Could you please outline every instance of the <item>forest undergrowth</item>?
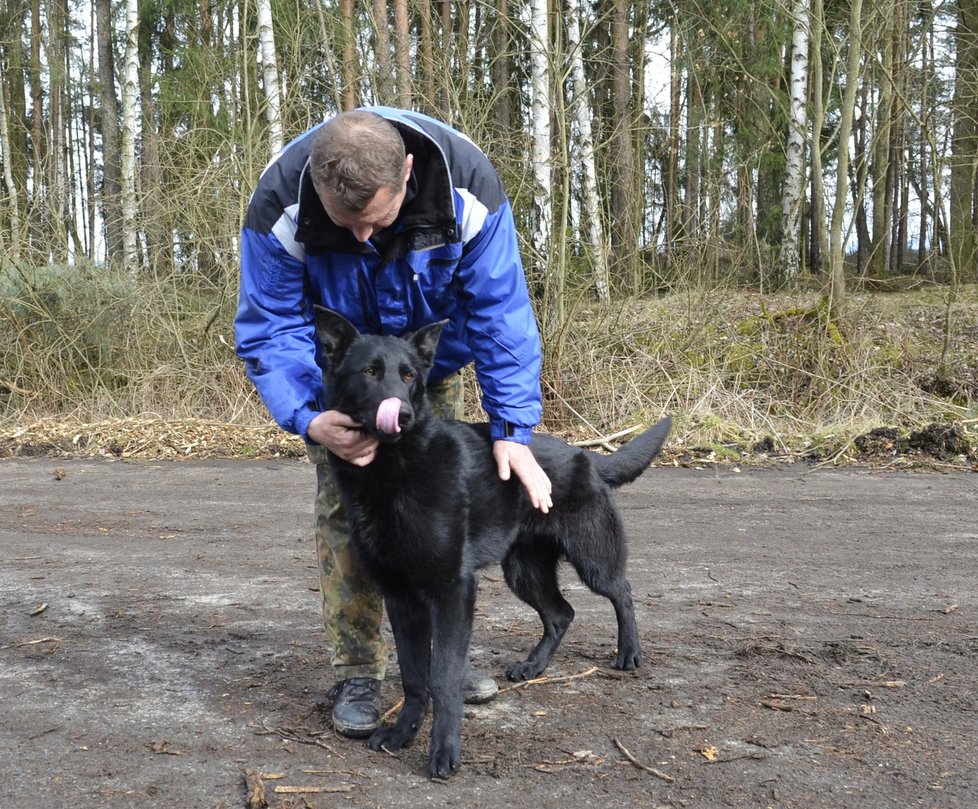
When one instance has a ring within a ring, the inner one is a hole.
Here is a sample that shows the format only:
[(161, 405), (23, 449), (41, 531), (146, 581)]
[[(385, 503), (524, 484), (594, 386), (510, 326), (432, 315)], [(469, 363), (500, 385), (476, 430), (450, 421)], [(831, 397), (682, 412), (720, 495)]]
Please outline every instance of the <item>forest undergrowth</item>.
[[(843, 320), (829, 322), (818, 293), (762, 294), (741, 288), (689, 289), (601, 306), (588, 302), (572, 307), (565, 330), (547, 344), (543, 382), (546, 431), (591, 446), (610, 449), (634, 431), (668, 413), (676, 420), (665, 458), (671, 463), (752, 463), (794, 461), (975, 468), (978, 461), (978, 286), (961, 286), (949, 305), (947, 287), (923, 282), (899, 293), (852, 292)], [(271, 423), (233, 350), (234, 295), (228, 288), (195, 278), (137, 279), (78, 267), (27, 272), (7, 269), (0, 275), (0, 330), (9, 337), (0, 344), (0, 456), (31, 455), (137, 458), (252, 458), (304, 456), (303, 443)], [(474, 374), (468, 369), (467, 418), (483, 418)]]

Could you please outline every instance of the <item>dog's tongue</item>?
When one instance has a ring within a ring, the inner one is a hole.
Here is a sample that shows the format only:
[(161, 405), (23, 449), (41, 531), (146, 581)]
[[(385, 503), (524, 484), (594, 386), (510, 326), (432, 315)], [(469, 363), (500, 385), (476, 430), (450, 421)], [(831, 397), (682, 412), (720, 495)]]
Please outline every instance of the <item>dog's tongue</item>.
[(400, 432), (399, 419), (399, 415), (401, 404), (401, 400), (396, 397), (385, 399), (379, 406), (377, 412), (376, 424), (378, 431), (385, 433), (391, 434)]

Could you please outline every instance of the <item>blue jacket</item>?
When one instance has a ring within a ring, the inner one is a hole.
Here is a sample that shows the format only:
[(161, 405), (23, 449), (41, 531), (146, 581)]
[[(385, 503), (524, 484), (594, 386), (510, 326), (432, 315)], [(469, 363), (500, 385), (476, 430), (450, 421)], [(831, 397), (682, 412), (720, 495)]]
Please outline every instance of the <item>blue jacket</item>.
[(235, 321), (237, 351), (271, 415), (282, 428), (308, 439), (307, 425), (323, 408), (323, 361), (316, 342), (312, 304), (317, 303), (340, 312), (363, 332), (399, 335), (436, 321), (448, 319), (429, 379), (437, 382), (474, 360), (484, 408), (490, 419), (492, 436), (527, 443), (542, 413), (539, 379), (541, 364), (540, 342), (520, 258), (511, 206), (488, 159), (468, 138), (444, 124), (418, 113), (375, 106), (369, 109), (394, 123), (414, 160), (407, 196), (395, 223), (363, 244), (328, 218), (313, 188), (306, 164), (318, 126), (292, 142), (265, 169), (252, 196), (242, 230), (240, 299)]

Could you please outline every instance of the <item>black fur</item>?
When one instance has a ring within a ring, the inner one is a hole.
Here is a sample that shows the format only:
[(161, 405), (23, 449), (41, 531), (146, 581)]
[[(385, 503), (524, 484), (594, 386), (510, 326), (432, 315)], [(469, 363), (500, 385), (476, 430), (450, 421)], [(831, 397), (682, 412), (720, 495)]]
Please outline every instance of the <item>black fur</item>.
[[(470, 638), (479, 569), (500, 561), (511, 590), (539, 612), (545, 634), (526, 659), (507, 668), (511, 680), (531, 679), (545, 670), (574, 616), (574, 610), (559, 592), (557, 562), (568, 559), (586, 586), (612, 601), (618, 622), (617, 669), (630, 670), (640, 665), (640, 648), (629, 583), (625, 576), (627, 539), (610, 489), (635, 480), (659, 452), (672, 424), (667, 417), (609, 457), (589, 452), (544, 435), (535, 435), (530, 449), (553, 483), (553, 509), (546, 515), (534, 509), (516, 476), (506, 483), (498, 478), (487, 425), (436, 419), (425, 401), (425, 381), (443, 324), (435, 324), (403, 338), (359, 335), (352, 325), (335, 312), (316, 307), (317, 333), (328, 361), (329, 407), (350, 415), (382, 441), (375, 459), (364, 468), (330, 457), (350, 523), (352, 543), (363, 565), (382, 590), (396, 644), (406, 700), (395, 725), (376, 731), (368, 742), (373, 749), (397, 750), (414, 740), (431, 697), (433, 717), (428, 773), (433, 777), (449, 777), (461, 761), (462, 682)], [(380, 433), (375, 426), (378, 404), (394, 396), (401, 399), (399, 434)]]

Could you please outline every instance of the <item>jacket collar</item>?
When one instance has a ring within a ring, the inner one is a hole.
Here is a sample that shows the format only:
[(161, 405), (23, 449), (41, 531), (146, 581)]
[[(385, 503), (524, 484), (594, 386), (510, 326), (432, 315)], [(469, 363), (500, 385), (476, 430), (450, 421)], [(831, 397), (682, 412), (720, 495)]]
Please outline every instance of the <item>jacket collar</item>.
[(307, 159), (300, 176), (296, 239), (303, 244), (307, 253), (313, 255), (331, 252), (366, 254), (379, 251), (384, 262), (395, 260), (414, 250), (422, 250), (459, 240), (454, 201), (454, 192), (445, 155), (437, 144), (425, 134), (397, 120), (390, 120), (404, 140), (407, 153), (414, 155), (414, 164), (408, 184), (408, 193), (395, 222), (388, 228), (372, 237), (373, 246), (359, 243), (350, 231), (335, 224), (326, 213), (313, 186)]

